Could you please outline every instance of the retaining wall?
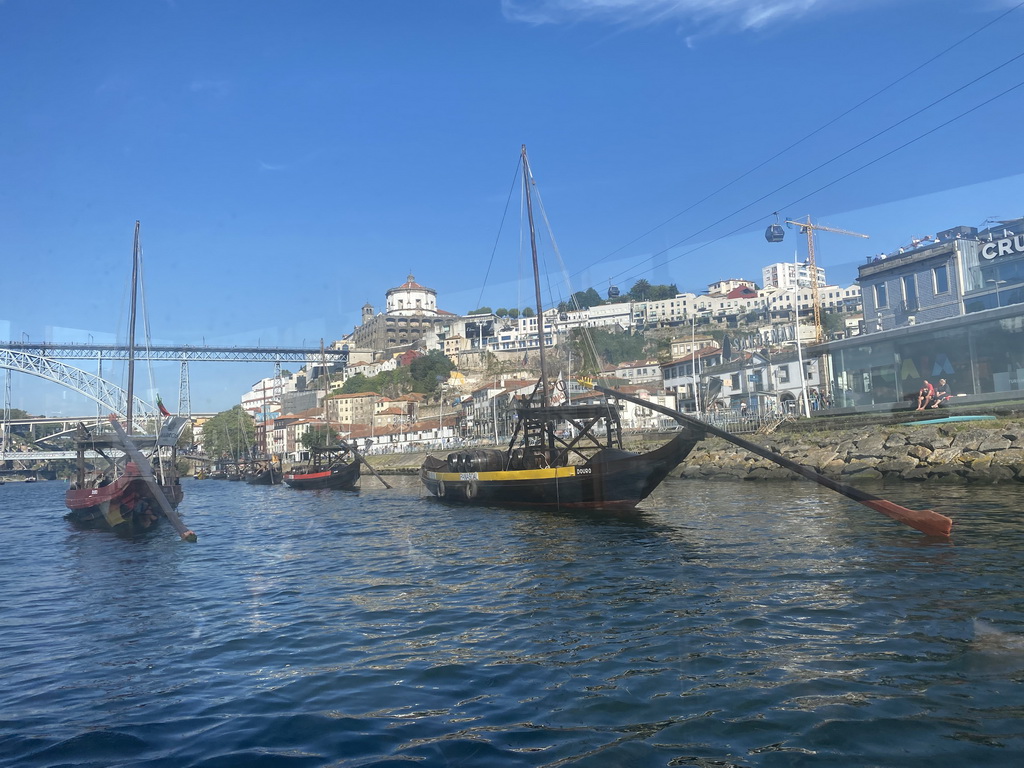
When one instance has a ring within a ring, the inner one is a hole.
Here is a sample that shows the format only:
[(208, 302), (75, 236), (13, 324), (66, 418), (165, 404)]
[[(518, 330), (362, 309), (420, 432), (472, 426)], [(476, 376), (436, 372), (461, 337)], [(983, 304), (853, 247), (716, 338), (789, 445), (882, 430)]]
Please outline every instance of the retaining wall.
[[(909, 426), (871, 426), (852, 429), (745, 437), (754, 442), (832, 478), (846, 482), (891, 480), (965, 482), (991, 482), (1024, 481), (1024, 422), (995, 420), (991, 422), (967, 422), (939, 425)], [(700, 443), (680, 469), (681, 477), (696, 479), (733, 479), (754, 480), (797, 479), (797, 475), (718, 438), (712, 438)]]

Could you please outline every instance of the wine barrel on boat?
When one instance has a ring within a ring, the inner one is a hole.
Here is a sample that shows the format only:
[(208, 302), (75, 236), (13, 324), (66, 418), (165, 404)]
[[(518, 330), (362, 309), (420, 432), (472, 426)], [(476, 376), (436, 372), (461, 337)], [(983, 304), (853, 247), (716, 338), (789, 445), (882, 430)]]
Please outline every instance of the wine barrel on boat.
[(481, 472), (485, 472), (500, 471), (504, 469), (505, 459), (506, 453), (499, 449), (483, 449), (471, 452), (471, 464), (472, 468), (468, 471)]

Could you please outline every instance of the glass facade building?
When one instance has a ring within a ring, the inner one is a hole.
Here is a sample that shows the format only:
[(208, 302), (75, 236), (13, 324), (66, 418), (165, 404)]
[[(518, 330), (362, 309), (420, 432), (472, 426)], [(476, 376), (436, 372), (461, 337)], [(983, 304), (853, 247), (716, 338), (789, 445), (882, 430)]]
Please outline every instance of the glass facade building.
[(903, 252), (875, 257), (859, 269), (864, 309), (864, 334), (823, 344), (817, 351), (825, 351), (831, 367), (830, 379), (836, 407), (883, 407), (914, 400), (924, 378), (934, 383), (944, 377), (955, 394), (978, 400), (1024, 397), (1024, 309), (1024, 218), (979, 231), (967, 226), (941, 232), (928, 243)]

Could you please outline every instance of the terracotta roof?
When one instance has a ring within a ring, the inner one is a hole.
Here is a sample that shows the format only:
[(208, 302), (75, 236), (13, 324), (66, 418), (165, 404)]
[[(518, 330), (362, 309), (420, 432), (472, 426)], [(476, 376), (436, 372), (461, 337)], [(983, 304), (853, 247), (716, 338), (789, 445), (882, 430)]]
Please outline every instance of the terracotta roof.
[(403, 290), (419, 290), (437, 294), (434, 289), (428, 288), (415, 282), (414, 275), (409, 274), (405, 283), (397, 287), (388, 290), (387, 293), (390, 294), (391, 292)]

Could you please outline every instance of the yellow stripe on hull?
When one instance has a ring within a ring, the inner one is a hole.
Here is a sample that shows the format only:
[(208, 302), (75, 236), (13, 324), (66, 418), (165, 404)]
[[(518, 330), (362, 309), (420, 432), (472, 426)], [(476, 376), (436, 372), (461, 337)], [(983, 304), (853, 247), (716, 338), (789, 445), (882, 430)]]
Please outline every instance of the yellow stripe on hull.
[(530, 470), (471, 472), (469, 473), (439, 472), (425, 472), (426, 477), (432, 480), (439, 480), (447, 482), (454, 482), (474, 480), (484, 481), (513, 480), (538, 480), (545, 479), (575, 477), (577, 473), (575, 465), (565, 467), (549, 468)]

